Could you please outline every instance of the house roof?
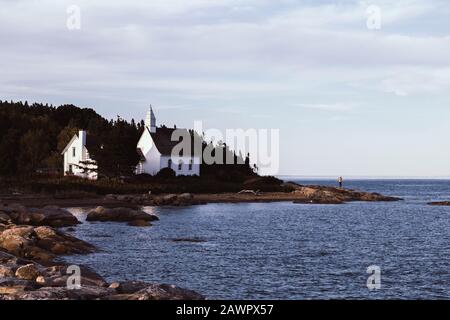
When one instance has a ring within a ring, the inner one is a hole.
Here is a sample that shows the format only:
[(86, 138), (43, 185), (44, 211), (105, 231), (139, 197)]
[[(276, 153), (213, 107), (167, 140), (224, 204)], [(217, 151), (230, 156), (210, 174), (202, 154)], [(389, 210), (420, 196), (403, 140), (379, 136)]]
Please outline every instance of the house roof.
[[(147, 127), (147, 129), (150, 133), (153, 140), (158, 150), (161, 154), (166, 156), (171, 155), (173, 148), (182, 141), (183, 137), (189, 135), (191, 139), (191, 152), (190, 156), (195, 156), (194, 143), (194, 134), (186, 129), (179, 129), (163, 127), (158, 127), (160, 128), (156, 128), (156, 132), (152, 133)], [(172, 141), (172, 134), (176, 129), (179, 133), (180, 139), (177, 141)], [(180, 156), (186, 156), (186, 154), (180, 154)]]
[(74, 134), (74, 135), (70, 141), (66, 146), (61, 153), (62, 156), (65, 153), (69, 147), (73, 142), (76, 139), (78, 139), (78, 135), (76, 134)]

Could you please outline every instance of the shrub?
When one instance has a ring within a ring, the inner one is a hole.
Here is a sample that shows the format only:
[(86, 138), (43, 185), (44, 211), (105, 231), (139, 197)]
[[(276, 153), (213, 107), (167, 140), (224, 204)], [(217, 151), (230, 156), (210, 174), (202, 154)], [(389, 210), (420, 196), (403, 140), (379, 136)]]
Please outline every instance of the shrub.
[(170, 168), (167, 167), (162, 169), (156, 174), (157, 179), (158, 178), (162, 178), (166, 179), (175, 178), (176, 176), (176, 174), (174, 170)]

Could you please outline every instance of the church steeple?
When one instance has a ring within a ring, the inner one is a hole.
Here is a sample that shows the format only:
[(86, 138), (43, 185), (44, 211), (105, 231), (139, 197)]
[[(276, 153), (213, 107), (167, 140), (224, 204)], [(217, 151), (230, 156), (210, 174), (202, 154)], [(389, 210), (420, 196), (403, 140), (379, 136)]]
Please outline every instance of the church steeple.
[(151, 104), (147, 113), (145, 123), (146, 127), (151, 131), (149, 132), (155, 133), (156, 131), (156, 118), (153, 111)]

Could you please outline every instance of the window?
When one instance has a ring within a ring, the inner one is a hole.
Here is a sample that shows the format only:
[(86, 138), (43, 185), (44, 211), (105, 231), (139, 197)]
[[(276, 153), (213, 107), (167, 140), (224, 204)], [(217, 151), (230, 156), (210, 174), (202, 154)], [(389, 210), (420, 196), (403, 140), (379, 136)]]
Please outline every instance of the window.
[(192, 171), (193, 167), (193, 160), (191, 159), (189, 163), (189, 171)]
[(172, 168), (172, 159), (169, 159), (168, 162), (168, 168)]
[(73, 172), (73, 166), (71, 165), (69, 165), (69, 173), (72, 174)]
[(181, 171), (182, 169), (182, 167), (183, 163), (181, 159), (178, 164), (178, 170)]
[(76, 149), (74, 146), (72, 149), (72, 156), (75, 157), (76, 155)]

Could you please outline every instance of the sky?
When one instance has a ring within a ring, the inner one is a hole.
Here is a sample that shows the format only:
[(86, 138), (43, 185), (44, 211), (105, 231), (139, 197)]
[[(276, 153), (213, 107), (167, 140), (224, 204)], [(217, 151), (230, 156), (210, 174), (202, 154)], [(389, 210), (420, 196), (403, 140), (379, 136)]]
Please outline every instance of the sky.
[(360, 176), (450, 177), (450, 13), (450, 2), (446, 0), (349, 1), (239, 0), (125, 0), (121, 1), (107, 0), (0, 0), (0, 99), (50, 103), (56, 105), (68, 103), (92, 108), (107, 118), (143, 119), (148, 108), (152, 103), (159, 124), (192, 128), (195, 121), (202, 121), (204, 129), (279, 129), (279, 175)]

